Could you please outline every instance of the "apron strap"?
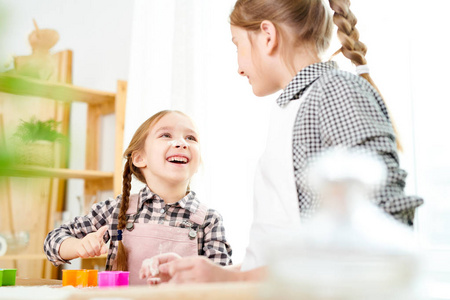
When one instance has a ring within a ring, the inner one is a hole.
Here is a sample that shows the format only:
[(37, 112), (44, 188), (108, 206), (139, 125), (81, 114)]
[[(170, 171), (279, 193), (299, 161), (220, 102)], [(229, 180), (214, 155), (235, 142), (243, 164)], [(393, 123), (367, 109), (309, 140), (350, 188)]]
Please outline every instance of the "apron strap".
[(129, 207), (126, 213), (126, 214), (130, 215), (132, 214), (136, 214), (137, 212), (137, 207), (139, 199), (139, 194), (131, 194), (129, 197)]
[(200, 203), (199, 206), (194, 214), (191, 214), (189, 220), (201, 226), (204, 222), (207, 212), (208, 209), (204, 204)]

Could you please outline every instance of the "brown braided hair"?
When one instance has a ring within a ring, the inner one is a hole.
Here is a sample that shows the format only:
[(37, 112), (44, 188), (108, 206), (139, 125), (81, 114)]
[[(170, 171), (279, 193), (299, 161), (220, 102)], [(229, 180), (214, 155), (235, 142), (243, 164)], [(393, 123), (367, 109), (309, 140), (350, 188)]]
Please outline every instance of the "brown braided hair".
[[(295, 47), (302, 43), (309, 42), (313, 44), (318, 54), (321, 55), (330, 45), (332, 35), (333, 21), (338, 28), (337, 34), (342, 46), (334, 55), (341, 53), (353, 63), (357, 66), (367, 64), (365, 56), (367, 49), (366, 45), (359, 41), (359, 33), (355, 26), (358, 20), (349, 8), (350, 4), (350, 0), (329, 0), (330, 7), (334, 12), (333, 18), (322, 0), (237, 0), (233, 9), (230, 15), (230, 24), (234, 26), (240, 27), (250, 32), (258, 32), (262, 21), (267, 20), (272, 22), (276, 28), (279, 35), (280, 45), (281, 50), (285, 56), (291, 55), (282, 43), (293, 39), (287, 39), (281, 25), (287, 25), (292, 31), (294, 38), (292, 46)], [(381, 97), (381, 93), (368, 73), (359, 75), (364, 78), (377, 90)], [(397, 137), (397, 149), (402, 150), (401, 144), (398, 140), (398, 135), (395, 126), (392, 126)]]
[[(168, 114), (173, 112), (185, 115), (184, 113), (173, 110), (164, 110), (155, 114), (145, 121), (137, 130), (133, 136), (128, 147), (125, 151), (123, 155), (126, 160), (123, 173), (123, 180), (122, 195), (120, 203), (120, 211), (118, 217), (118, 230), (124, 230), (127, 222), (126, 213), (129, 207), (129, 201), (131, 186), (132, 174), (140, 181), (146, 184), (146, 181), (140, 169), (133, 164), (133, 156), (135, 152), (144, 149), (147, 136), (154, 124), (155, 124), (163, 117)], [(122, 271), (126, 271), (128, 268), (127, 255), (126, 250), (121, 240), (119, 240), (118, 250), (116, 262), (116, 270)]]
[[(334, 12), (333, 20), (338, 28), (337, 35), (342, 45), (342, 46), (334, 55), (341, 53), (353, 63), (357, 66), (362, 65), (366, 65), (367, 61), (365, 57), (367, 50), (366, 45), (359, 40), (359, 33), (356, 27), (357, 19), (350, 9), (350, 0), (329, 0), (330, 5)], [(368, 73), (358, 75), (367, 80), (377, 91), (382, 99), (383, 97), (380, 91)], [(391, 116), (391, 119), (394, 132), (396, 136), (398, 150), (402, 151), (403, 149), (399, 139), (399, 135), (395, 125)]]

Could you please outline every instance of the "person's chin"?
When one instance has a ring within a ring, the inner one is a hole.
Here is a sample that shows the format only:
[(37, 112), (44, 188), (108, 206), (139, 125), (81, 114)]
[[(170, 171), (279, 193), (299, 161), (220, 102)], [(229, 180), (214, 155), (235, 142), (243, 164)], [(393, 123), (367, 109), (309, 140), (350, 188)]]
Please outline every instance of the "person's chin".
[(182, 183), (188, 181), (189, 181), (190, 175), (188, 172), (174, 172), (176, 173), (167, 174), (167, 180), (168, 180), (173, 183)]
[(253, 86), (252, 85), (252, 90), (254, 95), (258, 97), (262, 97), (260, 95), (260, 93), (259, 89), (258, 89)]
[(253, 91), (254, 95), (258, 97), (263, 97), (268, 95), (269, 94), (259, 92), (254, 90)]
[(267, 90), (268, 89), (263, 89), (259, 88), (256, 86), (252, 85), (252, 89), (255, 96), (259, 97), (263, 97), (271, 94), (274, 93)]
[(271, 95), (274, 93), (275, 93), (279, 90), (275, 90), (261, 89), (253, 88), (253, 94), (258, 97), (263, 97)]

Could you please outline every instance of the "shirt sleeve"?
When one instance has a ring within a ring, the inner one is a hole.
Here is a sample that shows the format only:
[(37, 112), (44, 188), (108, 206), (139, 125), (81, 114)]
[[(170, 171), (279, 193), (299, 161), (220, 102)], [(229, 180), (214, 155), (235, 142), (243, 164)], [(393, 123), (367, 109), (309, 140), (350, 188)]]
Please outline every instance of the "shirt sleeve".
[(395, 136), (387, 110), (382, 99), (372, 86), (362, 78), (354, 79), (337, 75), (324, 86), (322, 98), (319, 104), (319, 119), (322, 141), (325, 147), (329, 147), (341, 145), (357, 148), (375, 153), (383, 160), (386, 165), (388, 173), (385, 185), (374, 197), (376, 204), (395, 218), (408, 225), (413, 225), (414, 209), (423, 203), (422, 198), (404, 195), (405, 180), (407, 173), (399, 167), (399, 161)]
[(232, 250), (230, 245), (227, 241), (225, 235), (225, 229), (223, 225), (223, 220), (221, 215), (216, 211), (209, 208), (207, 214), (205, 221), (203, 225), (204, 235), (203, 245), (204, 255), (213, 261), (213, 262), (224, 266), (232, 264), (231, 256), (232, 254)]
[[(101, 227), (108, 224), (111, 224), (111, 219), (114, 209), (117, 204), (117, 200), (110, 199), (103, 202), (97, 203), (93, 205), (88, 215), (75, 217), (74, 220), (66, 223), (48, 233), (48, 234), (44, 242), (44, 251), (49, 261), (53, 263), (56, 266), (66, 263), (70, 263), (70, 262), (61, 258), (59, 251), (61, 245), (63, 241), (71, 237), (80, 239), (84, 237), (88, 234), (96, 231)], [(105, 243), (110, 239), (109, 234), (107, 231), (104, 237)]]

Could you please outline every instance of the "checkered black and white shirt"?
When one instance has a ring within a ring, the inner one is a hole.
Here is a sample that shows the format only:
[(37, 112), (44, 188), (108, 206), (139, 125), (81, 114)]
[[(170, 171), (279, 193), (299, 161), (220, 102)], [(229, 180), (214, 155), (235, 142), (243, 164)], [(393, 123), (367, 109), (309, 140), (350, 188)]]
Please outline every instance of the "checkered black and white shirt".
[(408, 225), (413, 225), (415, 208), (424, 203), (421, 198), (413, 196), (405, 196), (403, 191), (407, 174), (404, 170), (399, 168), (399, 160), (396, 150), (396, 140), (387, 110), (381, 97), (368, 81), (361, 77), (344, 71), (338, 70), (335, 62), (330, 61), (311, 65), (301, 70), (284, 90), (277, 100), (277, 104), (281, 107), (287, 105), (289, 101), (298, 100), (307, 88), (311, 87), (309, 93), (302, 102), (295, 120), (293, 131), (293, 163), (301, 217), (308, 218), (317, 208), (319, 204), (317, 197), (308, 190), (304, 171), (309, 160), (327, 148), (338, 146), (349, 147), (378, 154), (384, 161), (388, 170), (387, 182), (383, 189), (376, 194), (374, 198), (377, 205), (395, 218)]
[[(44, 243), (44, 250), (48, 258), (55, 266), (69, 262), (61, 258), (59, 251), (61, 243), (69, 237), (82, 238), (88, 234), (96, 231), (101, 227), (108, 224), (109, 228), (104, 237), (105, 243), (111, 240), (106, 264), (106, 270), (111, 268), (116, 257), (118, 246), (117, 233), (119, 206), (121, 199), (121, 194), (115, 199), (110, 199), (93, 205), (89, 213), (84, 216), (77, 217), (71, 222), (64, 224), (60, 227), (55, 229), (48, 234)], [(193, 191), (190, 192), (178, 202), (171, 204), (165, 204), (164, 200), (154, 193), (146, 186), (139, 193), (139, 200), (138, 205), (139, 211), (135, 223), (148, 223), (161, 224), (169, 226), (178, 226), (183, 227), (183, 221), (188, 221), (191, 215), (195, 213), (201, 204)], [(231, 248), (225, 237), (225, 231), (221, 215), (216, 211), (212, 209), (208, 209), (203, 224), (197, 228), (195, 223), (192, 228), (197, 229), (198, 247), (198, 254), (205, 256), (212, 260), (213, 262), (224, 266), (232, 264), (231, 256), (232, 252)], [(130, 219), (133, 216), (126, 216)], [(164, 213), (161, 212), (163, 208)]]

